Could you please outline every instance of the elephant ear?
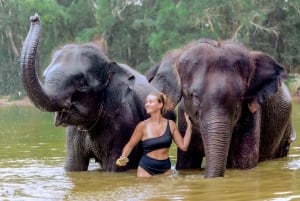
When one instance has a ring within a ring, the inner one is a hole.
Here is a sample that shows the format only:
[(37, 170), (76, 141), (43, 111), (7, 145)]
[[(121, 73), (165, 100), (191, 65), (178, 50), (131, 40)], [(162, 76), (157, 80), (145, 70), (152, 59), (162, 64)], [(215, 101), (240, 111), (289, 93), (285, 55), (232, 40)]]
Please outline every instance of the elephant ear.
[(144, 77), (127, 65), (125, 64), (118, 63), (113, 61), (109, 65), (109, 72), (115, 76), (117, 76), (117, 77), (114, 81), (113, 85), (117, 85), (118, 88), (122, 89), (124, 88), (132, 90), (135, 82), (135, 80), (139, 78), (139, 76)]
[(159, 69), (160, 65), (159, 63), (158, 65), (157, 65), (153, 67), (152, 67), (146, 71), (144, 75), (145, 75), (146, 79), (150, 82), (151, 82), (157, 73)]
[[(80, 54), (88, 58), (87, 60), (89, 61), (90, 65), (87, 71), (89, 75), (88, 80), (90, 86), (93, 86), (94, 90), (100, 92), (106, 88), (109, 84), (110, 81), (113, 74), (110, 70), (110, 65), (109, 67), (110, 62), (109, 58), (105, 54), (102, 49), (91, 43), (88, 43), (80, 45), (79, 51), (81, 51)], [(68, 47), (73, 54), (78, 54), (76, 49), (74, 51), (74, 47), (69, 45)]]
[(248, 84), (248, 89), (245, 96), (249, 104), (257, 103), (261, 103), (278, 91), (278, 87), (279, 88), (283, 79), (286, 78), (286, 72), (284, 68), (276, 61), (267, 54), (262, 52), (252, 51), (249, 56), (252, 62), (254, 71), (250, 77)]
[(122, 102), (126, 101), (128, 99), (132, 99), (133, 93), (133, 88), (136, 78), (131, 69), (130, 67), (124, 64), (121, 64), (111, 61), (108, 66), (109, 68), (109, 73), (111, 76), (106, 92), (107, 92), (106, 97), (112, 108), (109, 109), (113, 111), (118, 109), (122, 104)]
[(161, 92), (165, 94), (167, 97), (167, 110), (173, 110), (180, 100), (182, 96), (182, 92), (179, 78), (176, 67), (176, 63), (178, 58), (181, 53), (181, 50), (180, 50), (174, 49), (176, 50), (169, 51), (162, 59), (160, 65), (155, 67), (149, 71), (147, 77), (151, 84), (153, 86)]

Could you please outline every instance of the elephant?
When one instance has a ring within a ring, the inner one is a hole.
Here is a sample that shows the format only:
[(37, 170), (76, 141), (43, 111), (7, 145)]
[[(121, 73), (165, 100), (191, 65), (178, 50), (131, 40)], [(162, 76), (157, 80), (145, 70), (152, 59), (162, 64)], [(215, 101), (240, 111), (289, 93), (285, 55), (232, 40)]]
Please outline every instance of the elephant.
[(148, 117), (144, 108), (144, 101), (148, 93), (158, 91), (148, 81), (145, 76), (125, 64), (121, 64), (110, 60), (99, 48), (94, 45), (89, 43), (81, 44), (68, 44), (59, 49), (53, 54), (51, 62), (44, 72), (44, 78), (43, 83), (37, 74), (35, 63), (41, 26), (38, 14), (30, 18), (31, 22), (30, 29), (23, 45), (21, 57), (21, 77), (23, 85), (27, 95), (36, 107), (43, 111), (55, 113), (55, 126), (65, 126), (67, 135), (66, 143), (67, 149), (65, 168), (66, 171), (87, 171), (90, 159), (93, 158), (98, 162), (103, 170), (117, 172), (137, 167), (143, 152), (142, 146), (139, 144), (129, 156), (129, 163), (124, 167), (116, 166), (115, 162), (120, 155), (123, 147), (129, 139), (137, 123)]
[(177, 158), (176, 169), (184, 169), (201, 168), (205, 157), (205, 178), (224, 177), (226, 168), (247, 169), (255, 167), (259, 162), (281, 157), (287, 157), (290, 145), (296, 138), (296, 134), (292, 124), (291, 115), (292, 104), (289, 92), (283, 81), (286, 77), (286, 70), (269, 55), (263, 52), (250, 50), (241, 44), (230, 40), (218, 41), (207, 39), (200, 39), (178, 49), (172, 50), (165, 54), (159, 65), (151, 69), (145, 74), (150, 83), (169, 98), (170, 106), (178, 108), (178, 123), (180, 131), (184, 134), (185, 126), (184, 111), (190, 116), (193, 126), (193, 131), (191, 143), (187, 152), (177, 151)]

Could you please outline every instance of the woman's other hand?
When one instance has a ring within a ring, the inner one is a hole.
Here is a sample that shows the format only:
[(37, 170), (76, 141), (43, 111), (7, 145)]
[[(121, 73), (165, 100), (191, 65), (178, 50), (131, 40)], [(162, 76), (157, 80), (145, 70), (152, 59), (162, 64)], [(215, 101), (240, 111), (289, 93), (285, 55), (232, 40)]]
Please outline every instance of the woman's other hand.
[(191, 121), (188, 114), (186, 113), (184, 113), (186, 122), (187, 123), (187, 127), (191, 127), (192, 125)]

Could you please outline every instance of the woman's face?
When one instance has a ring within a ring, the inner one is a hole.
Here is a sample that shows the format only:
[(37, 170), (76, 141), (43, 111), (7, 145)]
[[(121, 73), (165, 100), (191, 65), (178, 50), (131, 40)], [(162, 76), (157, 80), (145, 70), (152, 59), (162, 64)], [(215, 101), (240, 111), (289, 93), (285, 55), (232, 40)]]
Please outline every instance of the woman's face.
[(158, 98), (154, 95), (148, 95), (145, 102), (145, 108), (147, 113), (149, 114), (154, 113), (161, 110), (162, 106), (162, 105), (163, 104), (158, 102)]

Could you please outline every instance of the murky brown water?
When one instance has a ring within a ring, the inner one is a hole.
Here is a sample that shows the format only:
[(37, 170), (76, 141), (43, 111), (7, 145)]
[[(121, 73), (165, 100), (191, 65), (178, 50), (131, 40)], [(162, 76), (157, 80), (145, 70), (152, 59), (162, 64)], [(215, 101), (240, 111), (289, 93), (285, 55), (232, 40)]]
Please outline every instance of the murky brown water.
[[(173, 174), (166, 177), (161, 176), (148, 179), (137, 178), (135, 170), (119, 173), (111, 173), (100, 171), (97, 165), (92, 161), (88, 172), (80, 172), (66, 173), (63, 168), (65, 153), (65, 134), (63, 128), (54, 128), (51, 114), (41, 112), (29, 107), (11, 107), (9, 108), (0, 108), (0, 200), (102, 200), (204, 200), (214, 200), (230, 201), (235, 200), (248, 201), (260, 200), (277, 201), (300, 200), (300, 138), (292, 146), (289, 157), (261, 163), (257, 167), (250, 170), (226, 170), (225, 178), (209, 179), (203, 179), (204, 171), (176, 171), (173, 167)], [(294, 123), (300, 135), (300, 104), (294, 104)], [(172, 157), (173, 165), (175, 162), (175, 148)]]

